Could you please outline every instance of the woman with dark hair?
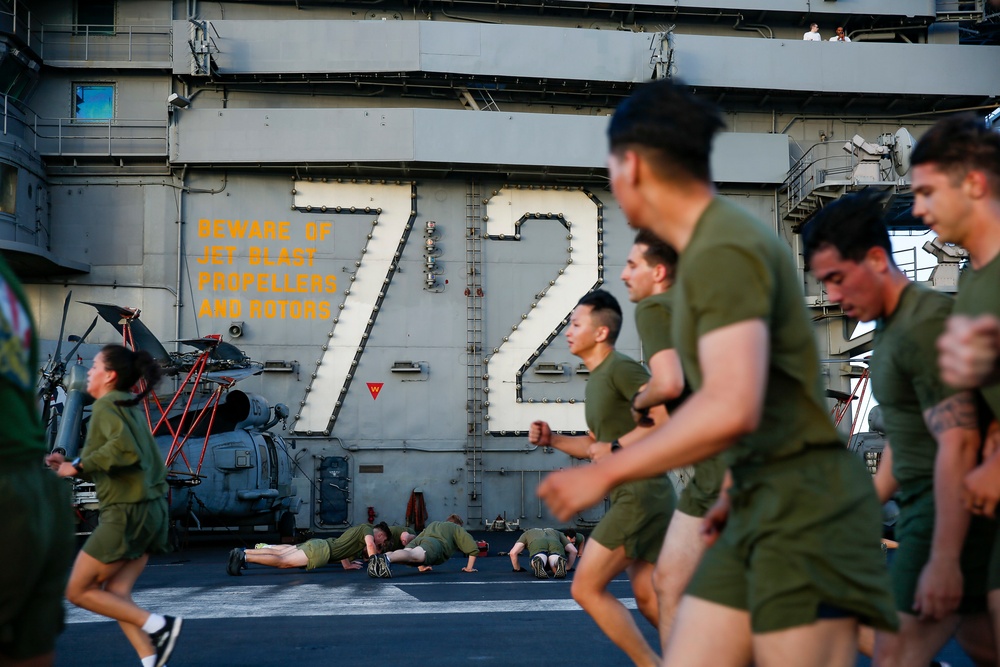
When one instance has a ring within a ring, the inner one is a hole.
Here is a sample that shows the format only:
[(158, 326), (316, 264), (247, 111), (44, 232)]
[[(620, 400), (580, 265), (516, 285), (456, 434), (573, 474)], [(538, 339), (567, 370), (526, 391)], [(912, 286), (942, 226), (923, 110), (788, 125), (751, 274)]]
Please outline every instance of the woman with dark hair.
[[(150, 613), (132, 602), (131, 591), (152, 553), (169, 552), (166, 471), (160, 450), (154, 441), (143, 414), (136, 406), (162, 376), (161, 369), (147, 352), (135, 352), (118, 345), (108, 345), (97, 354), (88, 373), (87, 391), (95, 400), (81, 456), (69, 462), (60, 454), (50, 454), (46, 463), (62, 477), (78, 477), (95, 482), (99, 505), (99, 525), (86, 541), (74, 564), (66, 592), (66, 598), (77, 606), (118, 621), (127, 638), (137, 652), (144, 667), (163, 667), (173, 649), (182, 624), (182, 619)], [(132, 395), (129, 390), (142, 380), (145, 385), (140, 395)]]

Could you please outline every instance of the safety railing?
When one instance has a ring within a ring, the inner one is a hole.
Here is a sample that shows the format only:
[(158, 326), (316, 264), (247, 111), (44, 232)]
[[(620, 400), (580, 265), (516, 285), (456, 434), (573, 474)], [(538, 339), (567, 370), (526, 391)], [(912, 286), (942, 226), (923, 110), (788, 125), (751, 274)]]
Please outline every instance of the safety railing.
[(79, 25), (57, 24), (39, 26), (36, 31), (38, 44), (35, 48), (46, 63), (70, 66), (74, 63), (106, 62), (127, 63), (152, 67), (170, 67), (172, 63), (172, 26), (151, 24), (115, 26), (105, 25)]
[(0, 5), (0, 32), (14, 37), (21, 43), (37, 51), (37, 45), (32, 43), (33, 33), (33, 17), (26, 4), (20, 0), (4, 0)]
[(11, 98), (3, 95), (0, 99), (0, 127), (2, 131), (0, 142), (10, 143), (19, 140), (39, 153), (48, 156), (166, 156), (168, 148), (168, 123), (166, 119), (124, 119), (118, 118), (98, 120), (67, 118), (44, 118), (14, 103)]
[(935, 5), (937, 20), (946, 21), (982, 20), (985, 9), (985, 4), (984, 0), (937, 0)]
[(814, 144), (792, 165), (779, 191), (779, 200), (783, 215), (787, 217), (818, 188), (827, 185), (843, 185), (849, 183), (859, 159), (854, 154), (843, 152), (831, 153), (831, 146), (843, 147), (844, 141), (827, 141)]

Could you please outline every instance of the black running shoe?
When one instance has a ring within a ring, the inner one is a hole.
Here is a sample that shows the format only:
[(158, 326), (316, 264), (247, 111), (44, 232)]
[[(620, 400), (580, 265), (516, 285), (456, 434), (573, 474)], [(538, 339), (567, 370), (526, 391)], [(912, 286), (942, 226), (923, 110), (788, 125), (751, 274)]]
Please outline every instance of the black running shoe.
[(544, 560), (539, 556), (531, 558), (531, 566), (535, 577), (541, 579), (548, 579), (549, 577), (545, 569), (545, 565)]
[(245, 554), (244, 550), (240, 548), (235, 548), (230, 551), (227, 566), (227, 573), (232, 576), (241, 576), (242, 570), (247, 568)]
[(174, 649), (176, 641), (181, 631), (183, 619), (179, 617), (165, 616), (166, 625), (158, 631), (150, 634), (149, 636), (156, 651), (156, 660), (155, 667), (164, 667)]
[(554, 578), (558, 579), (562, 579), (567, 576), (566, 565), (566, 559), (558, 556), (554, 574)]
[(377, 569), (378, 577), (383, 578), (392, 578), (390, 564), (386, 555), (377, 556), (378, 560)]

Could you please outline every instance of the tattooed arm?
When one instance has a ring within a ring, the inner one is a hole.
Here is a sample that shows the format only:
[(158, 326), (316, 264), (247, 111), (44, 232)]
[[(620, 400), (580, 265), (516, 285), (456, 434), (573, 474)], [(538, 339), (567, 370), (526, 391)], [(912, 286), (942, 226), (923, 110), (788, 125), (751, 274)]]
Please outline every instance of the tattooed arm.
[(934, 471), (935, 523), (930, 559), (922, 572), (915, 597), (914, 610), (924, 619), (942, 619), (957, 608), (962, 596), (962, 577), (958, 562), (971, 518), (963, 503), (963, 481), (965, 476), (976, 464), (980, 442), (974, 398), (971, 392), (961, 392), (943, 400), (923, 413), (928, 430), (938, 443)]

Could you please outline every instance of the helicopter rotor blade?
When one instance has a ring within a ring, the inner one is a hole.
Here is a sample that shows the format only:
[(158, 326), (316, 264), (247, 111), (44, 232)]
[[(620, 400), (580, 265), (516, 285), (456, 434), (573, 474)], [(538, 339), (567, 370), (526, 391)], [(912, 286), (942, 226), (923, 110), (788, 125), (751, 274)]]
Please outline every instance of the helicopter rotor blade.
[(62, 362), (64, 364), (68, 363), (69, 361), (74, 355), (80, 346), (96, 326), (99, 318), (96, 316), (84, 334), (76, 341), (74, 346), (66, 355)]
[(69, 308), (72, 295), (72, 291), (69, 291), (65, 298), (57, 343), (53, 358), (58, 362), (60, 359), (61, 347)]

